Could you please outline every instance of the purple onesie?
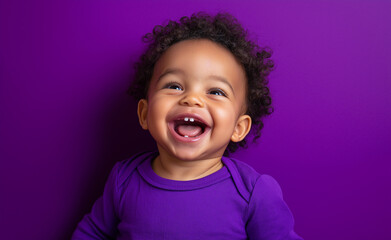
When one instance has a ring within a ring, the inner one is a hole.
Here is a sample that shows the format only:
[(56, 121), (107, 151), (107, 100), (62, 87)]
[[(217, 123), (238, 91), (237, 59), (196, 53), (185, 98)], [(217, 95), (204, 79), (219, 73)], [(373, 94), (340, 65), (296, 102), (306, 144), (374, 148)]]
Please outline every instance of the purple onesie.
[(151, 164), (152, 160), (158, 156), (157, 152), (140, 153), (130, 159), (119, 162), (114, 166), (106, 184), (103, 195), (94, 204), (91, 213), (87, 214), (79, 224), (73, 235), (72, 240), (98, 239), (157, 240), (163, 239), (172, 240), (212, 239), (221, 240), (251, 239), (262, 240), (286, 240), (301, 239), (294, 231), (293, 227), (294, 223), (292, 215), (283, 199), (281, 190), (277, 182), (271, 177), (267, 175), (261, 175), (248, 165), (240, 161), (224, 157), (222, 159), (224, 167), (216, 172), (203, 178), (189, 181), (176, 181), (163, 178), (154, 173)]

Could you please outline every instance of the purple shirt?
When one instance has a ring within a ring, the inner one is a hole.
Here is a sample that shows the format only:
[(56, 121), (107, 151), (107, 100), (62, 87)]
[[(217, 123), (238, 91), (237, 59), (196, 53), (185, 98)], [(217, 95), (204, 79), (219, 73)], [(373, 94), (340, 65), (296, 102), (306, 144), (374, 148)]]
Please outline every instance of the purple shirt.
[(222, 159), (224, 167), (216, 172), (203, 178), (189, 181), (176, 181), (163, 178), (154, 173), (151, 163), (158, 153), (141, 153), (127, 160), (119, 162), (113, 167), (105, 187), (103, 195), (94, 204), (91, 213), (87, 214), (79, 224), (73, 235), (72, 239), (130, 239), (134, 240), (159, 239), (177, 240), (206, 239), (230, 240), (243, 239), (286, 240), (301, 239), (293, 230), (294, 221), (291, 212), (283, 200), (281, 190), (277, 182), (271, 177), (267, 175), (261, 175), (248, 165), (240, 161), (224, 157)]

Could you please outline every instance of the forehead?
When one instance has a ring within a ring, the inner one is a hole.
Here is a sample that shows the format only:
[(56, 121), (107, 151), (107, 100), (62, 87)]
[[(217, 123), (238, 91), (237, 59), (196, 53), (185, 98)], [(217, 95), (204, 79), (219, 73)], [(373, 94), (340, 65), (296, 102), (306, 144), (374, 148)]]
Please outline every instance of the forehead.
[(162, 55), (155, 65), (153, 77), (152, 79), (156, 79), (157, 75), (161, 74), (168, 69), (175, 68), (181, 69), (190, 78), (201, 78), (207, 75), (217, 75), (225, 78), (230, 81), (237, 82), (241, 84), (246, 84), (246, 79), (245, 72), (243, 67), (229, 50), (218, 44), (206, 39), (197, 39), (193, 40), (185, 40), (175, 44), (168, 48), (166, 52)]

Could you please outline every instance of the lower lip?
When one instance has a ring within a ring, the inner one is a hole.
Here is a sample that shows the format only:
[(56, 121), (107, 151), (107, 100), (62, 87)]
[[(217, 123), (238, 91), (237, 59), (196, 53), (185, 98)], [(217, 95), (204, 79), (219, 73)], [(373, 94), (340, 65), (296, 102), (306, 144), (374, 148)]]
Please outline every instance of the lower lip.
[(201, 134), (195, 137), (185, 137), (180, 135), (175, 131), (175, 127), (173, 122), (172, 122), (168, 124), (169, 126), (169, 130), (171, 134), (177, 141), (182, 142), (188, 143), (195, 142), (199, 141), (202, 137), (208, 133), (210, 129), (209, 127), (205, 127), (204, 132)]

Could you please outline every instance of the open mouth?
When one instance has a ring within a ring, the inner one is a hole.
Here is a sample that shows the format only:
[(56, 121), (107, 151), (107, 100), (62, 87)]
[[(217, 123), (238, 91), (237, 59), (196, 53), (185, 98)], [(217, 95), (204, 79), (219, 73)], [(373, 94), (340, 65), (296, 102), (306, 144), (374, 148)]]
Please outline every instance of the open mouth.
[(168, 125), (171, 135), (176, 141), (184, 143), (194, 143), (199, 141), (212, 129), (211, 125), (198, 114), (187, 113), (183, 113), (175, 116), (169, 120)]
[(204, 133), (207, 126), (206, 124), (199, 120), (195, 118), (189, 117), (185, 117), (174, 121), (174, 131), (180, 136), (187, 138), (194, 138), (198, 137)]

